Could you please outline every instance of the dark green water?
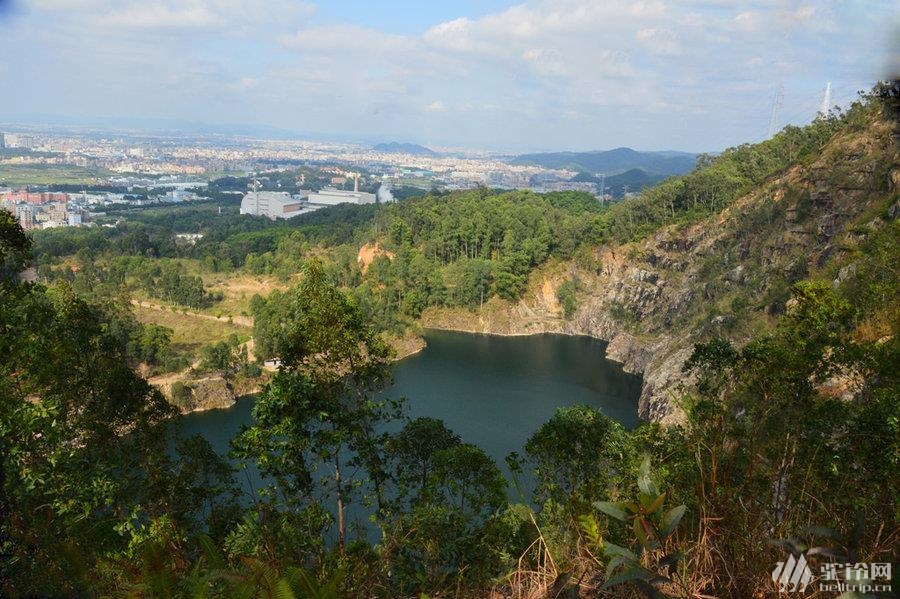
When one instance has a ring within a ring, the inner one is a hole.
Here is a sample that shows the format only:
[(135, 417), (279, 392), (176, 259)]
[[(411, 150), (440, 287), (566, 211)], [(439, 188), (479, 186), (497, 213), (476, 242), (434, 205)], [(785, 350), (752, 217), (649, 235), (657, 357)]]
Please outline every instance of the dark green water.
[[(539, 426), (550, 418), (557, 407), (585, 404), (595, 407), (630, 428), (637, 424), (636, 409), (641, 383), (640, 377), (624, 373), (619, 365), (605, 359), (606, 343), (589, 338), (547, 334), (523, 337), (505, 337), (429, 330), (425, 337), (428, 345), (425, 350), (396, 364), (394, 370), (394, 385), (385, 392), (392, 397), (405, 397), (410, 417), (427, 416), (441, 419), (465, 440), (482, 448), (506, 471), (504, 457), (512, 451), (522, 452), (524, 443)], [(181, 418), (182, 432), (187, 435), (199, 433), (208, 439), (216, 450), (224, 454), (242, 424), (250, 424), (253, 399), (243, 399), (232, 408), (190, 414)]]

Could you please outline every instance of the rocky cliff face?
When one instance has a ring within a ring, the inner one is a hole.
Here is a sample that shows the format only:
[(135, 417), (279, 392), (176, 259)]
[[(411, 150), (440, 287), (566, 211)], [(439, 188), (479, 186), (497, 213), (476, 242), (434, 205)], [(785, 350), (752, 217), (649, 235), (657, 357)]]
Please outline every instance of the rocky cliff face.
[[(609, 341), (608, 357), (622, 363), (627, 371), (643, 375), (643, 388), (638, 409), (640, 418), (655, 421), (677, 420), (681, 415), (675, 400), (679, 386), (687, 382), (681, 368), (697, 342), (723, 335), (740, 344), (770, 326), (787, 302), (791, 284), (847, 257), (844, 247), (858, 224), (900, 189), (900, 162), (888, 123), (877, 123), (862, 133), (836, 135), (812, 163), (798, 165), (739, 199), (723, 211), (688, 226), (671, 226), (640, 242), (596, 249), (592, 266), (576, 269), (582, 291), (575, 318), (566, 322), (546, 299), (546, 272), (531, 284), (534, 291), (513, 307), (486, 306), (480, 315), (429, 311), (423, 316), (423, 324), (485, 333), (526, 334), (545, 332), (584, 334)], [(557, 268), (556, 285), (570, 275)]]
[(855, 226), (896, 191), (900, 175), (900, 161), (887, 124), (879, 123), (863, 133), (838, 135), (812, 164), (796, 166), (739, 200), (722, 212), (688, 227), (670, 227), (639, 243), (598, 251), (598, 271), (589, 283), (590, 297), (579, 309), (572, 328), (610, 341), (609, 357), (623, 363), (626, 369), (645, 376), (638, 414), (645, 419), (660, 421), (678, 417), (678, 410), (672, 398), (679, 384), (686, 382), (681, 368), (696, 342), (721, 334), (739, 343), (762, 330), (783, 310), (790, 284), (820, 271), (833, 259), (839, 264), (845, 257), (844, 242), (853, 235)]
[[(198, 379), (173, 381), (160, 386), (162, 391), (169, 401), (178, 407), (182, 414), (213, 409), (229, 408), (235, 404), (236, 398), (233, 390), (226, 380), (220, 376), (214, 376)], [(175, 389), (178, 384), (182, 385), (180, 389)]]

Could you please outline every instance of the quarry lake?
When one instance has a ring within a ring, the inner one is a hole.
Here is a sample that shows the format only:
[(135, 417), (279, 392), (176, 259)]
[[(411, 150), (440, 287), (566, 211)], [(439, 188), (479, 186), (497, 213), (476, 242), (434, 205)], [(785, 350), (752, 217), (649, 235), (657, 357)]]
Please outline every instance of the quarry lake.
[[(394, 384), (384, 392), (391, 397), (406, 397), (409, 417), (427, 416), (441, 419), (466, 442), (476, 444), (487, 452), (507, 475), (504, 457), (514, 451), (522, 453), (525, 442), (559, 407), (584, 404), (597, 408), (630, 429), (637, 424), (637, 403), (641, 386), (640, 377), (624, 373), (621, 366), (605, 358), (606, 343), (592, 338), (549, 334), (509, 337), (429, 330), (424, 334), (428, 345), (423, 351), (400, 361), (394, 365)], [(245, 398), (229, 409), (200, 412), (181, 416), (182, 434), (201, 433), (221, 455), (227, 453), (230, 441), (244, 424), (250, 424), (253, 398)]]

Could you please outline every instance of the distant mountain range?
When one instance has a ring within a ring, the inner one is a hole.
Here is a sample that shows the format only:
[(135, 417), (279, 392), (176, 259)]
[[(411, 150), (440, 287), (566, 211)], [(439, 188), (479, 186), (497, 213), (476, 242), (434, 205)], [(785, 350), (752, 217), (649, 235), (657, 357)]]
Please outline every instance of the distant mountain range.
[(403, 153), (424, 156), (434, 156), (438, 154), (429, 148), (412, 143), (389, 142), (391, 143), (380, 143), (374, 146), (374, 150), (382, 152), (395, 153)]
[(540, 153), (520, 155), (510, 160), (510, 164), (523, 165), (532, 165), (555, 169), (567, 169), (595, 174), (602, 173), (609, 175), (617, 175), (633, 169), (639, 169), (649, 175), (660, 175), (664, 177), (683, 174), (693, 169), (698, 155), (690, 153), (667, 151), (643, 152), (624, 147), (606, 151)]

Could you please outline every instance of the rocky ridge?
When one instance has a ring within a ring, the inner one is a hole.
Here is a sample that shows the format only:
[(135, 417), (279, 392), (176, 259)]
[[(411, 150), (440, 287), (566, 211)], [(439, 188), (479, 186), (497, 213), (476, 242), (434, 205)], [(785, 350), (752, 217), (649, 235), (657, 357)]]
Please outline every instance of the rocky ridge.
[(740, 344), (770, 326), (787, 303), (790, 285), (834, 263), (847, 269), (848, 249), (860, 226), (879, 226), (876, 210), (900, 191), (900, 160), (889, 123), (877, 122), (862, 132), (837, 134), (813, 161), (794, 166), (731, 204), (727, 209), (691, 225), (667, 227), (639, 242), (595, 249), (591, 267), (556, 268), (555, 281), (557, 285), (574, 271), (580, 282), (579, 309), (569, 322), (546, 299), (545, 272), (532, 279), (532, 292), (516, 305), (487, 304), (479, 315), (428, 310), (423, 316), (423, 325), (495, 334), (529, 334), (547, 332), (588, 335), (609, 341), (607, 357), (623, 364), (625, 371), (643, 375), (643, 387), (637, 412), (642, 419), (665, 422), (679, 420), (681, 413), (676, 401), (679, 386), (686, 382), (682, 367), (696, 342), (723, 335)]

